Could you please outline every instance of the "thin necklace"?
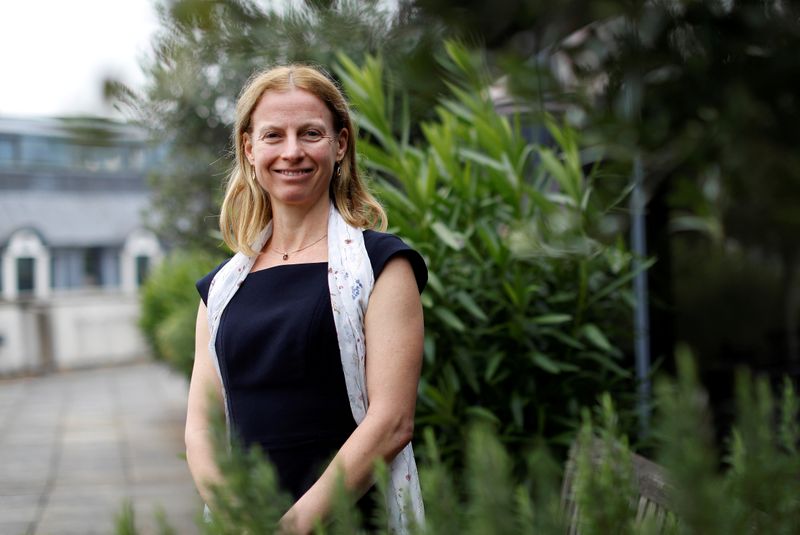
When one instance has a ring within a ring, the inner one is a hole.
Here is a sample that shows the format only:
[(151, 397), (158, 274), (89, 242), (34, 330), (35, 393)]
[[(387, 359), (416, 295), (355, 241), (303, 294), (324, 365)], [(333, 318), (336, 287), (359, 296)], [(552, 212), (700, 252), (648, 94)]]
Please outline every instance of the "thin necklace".
[(277, 254), (282, 256), (282, 260), (286, 261), (289, 259), (289, 255), (302, 251), (318, 243), (327, 236), (327, 233), (312, 243), (300, 248), (293, 251), (288, 251), (282, 252), (278, 250), (273, 246), (272, 247), (273, 252)]

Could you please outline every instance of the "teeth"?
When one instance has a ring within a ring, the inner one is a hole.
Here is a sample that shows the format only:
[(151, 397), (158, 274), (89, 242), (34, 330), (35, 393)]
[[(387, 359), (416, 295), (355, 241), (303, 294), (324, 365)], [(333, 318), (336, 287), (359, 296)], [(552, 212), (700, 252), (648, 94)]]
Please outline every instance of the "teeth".
[(284, 171), (279, 171), (283, 174), (290, 177), (295, 176), (299, 176), (307, 173), (308, 172), (304, 170), (302, 171), (294, 171), (282, 170)]

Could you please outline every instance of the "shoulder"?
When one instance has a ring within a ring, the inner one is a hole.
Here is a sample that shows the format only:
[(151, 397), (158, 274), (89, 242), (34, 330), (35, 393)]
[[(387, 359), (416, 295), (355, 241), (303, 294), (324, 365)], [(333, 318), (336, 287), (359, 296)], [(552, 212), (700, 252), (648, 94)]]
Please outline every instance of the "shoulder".
[(427, 267), (421, 255), (396, 235), (372, 230), (364, 230), (363, 234), (365, 247), (369, 256), (376, 281), (390, 259), (398, 256), (406, 258), (412, 267), (419, 291), (422, 292), (427, 282), (428, 274)]
[(222, 262), (207, 274), (197, 281), (196, 281), (195, 285), (204, 303), (208, 304), (207, 303), (208, 294), (210, 285), (214, 277), (225, 264), (230, 261), (230, 257)]

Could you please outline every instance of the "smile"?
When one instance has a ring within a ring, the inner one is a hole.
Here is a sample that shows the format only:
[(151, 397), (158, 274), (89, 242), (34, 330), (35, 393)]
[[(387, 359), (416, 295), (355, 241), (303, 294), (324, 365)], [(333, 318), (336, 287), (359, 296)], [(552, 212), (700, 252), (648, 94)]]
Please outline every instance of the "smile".
[(285, 176), (290, 177), (296, 177), (305, 175), (311, 173), (312, 169), (301, 169), (299, 170), (276, 170), (276, 172)]

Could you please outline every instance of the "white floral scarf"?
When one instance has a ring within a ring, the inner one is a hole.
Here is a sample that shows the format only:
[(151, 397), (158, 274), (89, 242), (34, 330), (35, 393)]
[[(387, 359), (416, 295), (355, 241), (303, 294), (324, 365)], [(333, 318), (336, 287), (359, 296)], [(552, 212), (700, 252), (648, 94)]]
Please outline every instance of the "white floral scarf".
[[(356, 423), (360, 424), (366, 416), (368, 401), (365, 370), (366, 351), (364, 336), (364, 319), (369, 299), (374, 283), (374, 276), (364, 243), (362, 230), (349, 225), (331, 203), (328, 221), (328, 283), (345, 381), (351, 410)], [(390, 479), (387, 495), (390, 533), (407, 534), (412, 520), (421, 524), (425, 518), (416, 464), (410, 442), (390, 464)], [(208, 319), (210, 332), (209, 353), (222, 383), (226, 418), (229, 424), (228, 405), (215, 343), (223, 311), (250, 271), (257, 257), (249, 257), (239, 252), (216, 274), (211, 282), (207, 299)], [(260, 251), (272, 233), (272, 222), (269, 222), (253, 245), (253, 250)]]

